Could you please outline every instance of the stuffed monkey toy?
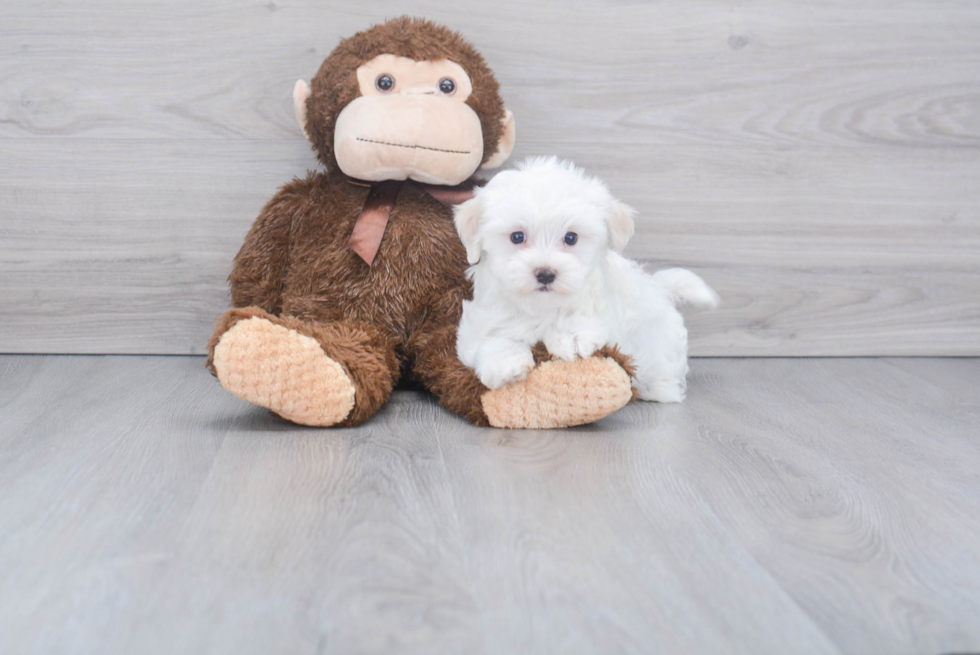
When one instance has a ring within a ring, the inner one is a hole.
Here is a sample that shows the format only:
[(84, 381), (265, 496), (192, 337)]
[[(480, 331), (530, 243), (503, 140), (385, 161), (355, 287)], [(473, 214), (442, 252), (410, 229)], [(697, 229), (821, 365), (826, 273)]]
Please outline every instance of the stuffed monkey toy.
[(524, 381), (490, 391), (456, 358), (455, 337), (464, 299), (471, 297), (466, 255), (454, 226), (451, 205), (469, 198), (476, 169), (497, 167), (510, 155), (516, 135), (513, 115), (503, 107), (497, 82), (481, 55), (457, 33), (427, 21), (402, 16), (343, 40), (323, 63), (310, 86), (297, 81), (293, 96), (297, 118), (326, 172), (313, 172), (282, 187), (262, 210), (235, 259), (230, 278), (233, 309), (221, 316), (209, 343), (208, 367), (226, 389), (295, 423), (314, 426), (353, 426), (366, 420), (386, 402), (394, 386), (405, 376), (433, 393), (441, 405), (478, 425), (524, 428), (563, 427), (591, 422), (618, 410), (632, 395), (628, 359), (609, 346), (590, 358), (555, 362), (539, 347), (536, 366)]

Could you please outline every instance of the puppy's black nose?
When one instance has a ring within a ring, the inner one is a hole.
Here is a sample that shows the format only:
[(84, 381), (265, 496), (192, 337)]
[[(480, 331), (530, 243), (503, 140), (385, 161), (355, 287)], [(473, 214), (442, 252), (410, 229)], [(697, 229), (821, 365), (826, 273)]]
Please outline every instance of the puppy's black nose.
[(535, 271), (535, 275), (536, 279), (540, 284), (545, 285), (551, 284), (556, 278), (556, 273), (552, 269), (546, 268), (540, 268)]

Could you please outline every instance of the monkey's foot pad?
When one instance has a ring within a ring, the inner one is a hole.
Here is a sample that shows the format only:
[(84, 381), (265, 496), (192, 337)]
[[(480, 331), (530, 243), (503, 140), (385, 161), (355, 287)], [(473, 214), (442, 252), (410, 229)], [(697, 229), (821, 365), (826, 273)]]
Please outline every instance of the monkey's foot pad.
[(355, 389), (341, 365), (326, 355), (315, 339), (258, 317), (253, 317), (239, 322), (222, 335), (214, 351), (213, 363), (219, 380), (226, 389), (241, 398), (269, 409), (289, 421), (308, 426), (332, 426), (342, 421), (350, 414), (355, 402)]
[(571, 361), (548, 361), (540, 364), (530, 372), (526, 380), (489, 391), (482, 396), (483, 407), (491, 425), (500, 428), (520, 428), (543, 429), (568, 427), (590, 423), (611, 414), (626, 405), (632, 398), (631, 380), (626, 371), (612, 359), (607, 357), (590, 357)]

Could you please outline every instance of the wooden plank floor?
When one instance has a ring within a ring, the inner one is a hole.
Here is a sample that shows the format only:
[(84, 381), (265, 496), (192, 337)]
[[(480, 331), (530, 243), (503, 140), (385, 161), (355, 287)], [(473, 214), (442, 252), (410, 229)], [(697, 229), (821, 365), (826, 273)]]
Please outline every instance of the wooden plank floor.
[(291, 426), (225, 393), (192, 357), (0, 356), (0, 653), (251, 653), (452, 652), (936, 653), (980, 650), (980, 359), (695, 359), (689, 400), (683, 405), (634, 404), (595, 425), (567, 431), (522, 432), (473, 428), (441, 410), (424, 394), (402, 391), (373, 420), (358, 429), (318, 430)]

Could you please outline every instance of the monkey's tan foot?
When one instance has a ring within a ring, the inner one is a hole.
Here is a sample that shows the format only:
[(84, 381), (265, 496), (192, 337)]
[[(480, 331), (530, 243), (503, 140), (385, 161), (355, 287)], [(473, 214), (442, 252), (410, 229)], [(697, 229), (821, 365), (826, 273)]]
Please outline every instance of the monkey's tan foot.
[(271, 410), (289, 421), (308, 426), (329, 426), (338, 424), (348, 417), (355, 404), (355, 387), (340, 364), (327, 356), (315, 339), (263, 318), (253, 317), (238, 322), (221, 335), (213, 353), (213, 366), (219, 380), (225, 388), (241, 398)]
[(585, 424), (601, 419), (626, 405), (632, 398), (631, 380), (627, 371), (611, 357), (595, 356), (571, 361), (544, 361), (530, 372), (526, 380), (486, 392), (482, 397), (482, 406), (491, 426), (501, 428), (529, 428), (536, 429), (568, 427)]

